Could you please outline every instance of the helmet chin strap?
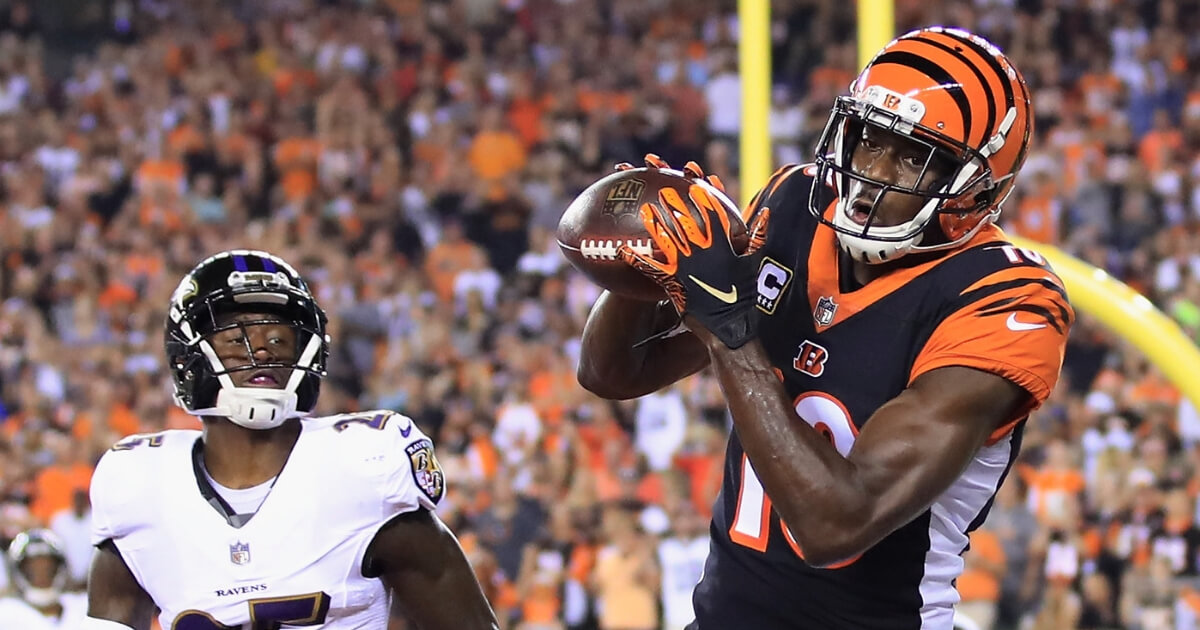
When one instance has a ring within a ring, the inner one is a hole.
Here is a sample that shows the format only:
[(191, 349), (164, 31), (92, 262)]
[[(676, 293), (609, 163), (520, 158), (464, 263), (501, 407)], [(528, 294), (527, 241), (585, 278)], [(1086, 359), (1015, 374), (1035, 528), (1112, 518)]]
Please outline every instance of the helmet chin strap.
[[(252, 430), (274, 429), (290, 418), (307, 417), (309, 413), (297, 411), (298, 397), (296, 392), (306, 372), (301, 368), (297, 367), (292, 369), (287, 385), (281, 388), (237, 387), (228, 373), (220, 374), (217, 378), (221, 386), (217, 394), (215, 406), (209, 409), (197, 410), (192, 414), (225, 417), (236, 424)], [(321, 339), (313, 334), (295, 365), (308, 366), (320, 349)], [(200, 341), (200, 348), (216, 370), (223, 370), (223, 365), (207, 341)]]
[(223, 382), (222, 390), (218, 391), (216, 405), (210, 415), (224, 416), (234, 423), (249, 429), (258, 430), (272, 429), (282, 424), (285, 420), (302, 415), (296, 412), (297, 396), (294, 392), (270, 388), (234, 387), (227, 386)]
[[(866, 231), (869, 236), (856, 235), (849, 232), (862, 232), (863, 228), (848, 217), (850, 201), (855, 196), (847, 194), (838, 199), (834, 209), (833, 224), (839, 228), (835, 234), (839, 243), (854, 259), (870, 264), (879, 264), (896, 260), (903, 256), (920, 244), (924, 235), (923, 231), (917, 231), (907, 238), (898, 238), (911, 231), (916, 223), (924, 224), (932, 213), (938, 201), (929, 201), (913, 220), (894, 226), (873, 226)], [(856, 191), (853, 185), (862, 183), (856, 181), (851, 183), (850, 189)], [(884, 240), (888, 237), (894, 237), (898, 240)]]
[(40, 588), (30, 586), (25, 588), (21, 593), (22, 598), (32, 606), (40, 608), (50, 606), (58, 603), (63, 589), (58, 587)]

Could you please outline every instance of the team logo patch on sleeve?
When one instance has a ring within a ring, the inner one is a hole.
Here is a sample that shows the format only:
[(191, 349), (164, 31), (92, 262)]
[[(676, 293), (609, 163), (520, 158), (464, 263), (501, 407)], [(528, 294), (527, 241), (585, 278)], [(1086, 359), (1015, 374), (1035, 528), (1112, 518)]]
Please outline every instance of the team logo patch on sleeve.
[(409, 457), (415, 483), (420, 490), (435, 504), (439, 502), (444, 492), (444, 475), (434, 453), (432, 442), (427, 439), (422, 439), (407, 446), (405, 450)]

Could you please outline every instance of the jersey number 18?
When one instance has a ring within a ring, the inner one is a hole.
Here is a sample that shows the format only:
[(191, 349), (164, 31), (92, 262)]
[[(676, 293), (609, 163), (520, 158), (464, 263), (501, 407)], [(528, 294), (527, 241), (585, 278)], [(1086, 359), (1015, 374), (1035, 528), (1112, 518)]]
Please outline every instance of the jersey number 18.
[[(730, 539), (737, 544), (762, 552), (767, 549), (771, 503), (747, 456), (742, 456), (741, 482), (735, 515), (729, 533)], [(808, 392), (799, 396), (794, 403), (798, 416), (827, 438), (843, 457), (847, 455), (857, 436), (858, 431), (844, 405), (835, 398), (822, 392)], [(788, 545), (798, 558), (804, 559), (803, 553), (786, 524), (780, 518), (780, 525)], [(855, 557), (824, 568), (834, 569), (850, 565), (859, 558)]]

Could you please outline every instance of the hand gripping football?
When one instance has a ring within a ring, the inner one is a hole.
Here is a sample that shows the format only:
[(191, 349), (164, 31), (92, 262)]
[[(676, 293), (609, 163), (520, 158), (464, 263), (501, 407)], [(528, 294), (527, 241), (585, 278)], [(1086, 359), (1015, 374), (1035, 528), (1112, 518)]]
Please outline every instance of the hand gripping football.
[[(599, 286), (622, 296), (645, 301), (657, 301), (667, 297), (659, 285), (621, 260), (617, 253), (618, 246), (625, 243), (639, 253), (653, 255), (661, 261), (663, 256), (651, 239), (639, 216), (639, 209), (643, 203), (658, 204), (659, 189), (674, 188), (683, 199), (688, 199), (689, 188), (694, 185), (704, 186), (713, 196), (721, 201), (730, 218), (732, 243), (735, 251), (742, 252), (748, 244), (748, 234), (737, 207), (725, 194), (707, 182), (685, 176), (683, 172), (670, 169), (637, 168), (616, 172), (589, 186), (570, 204), (559, 221), (556, 235), (561, 251), (572, 265)], [(695, 213), (701, 211), (689, 202), (688, 207)]]

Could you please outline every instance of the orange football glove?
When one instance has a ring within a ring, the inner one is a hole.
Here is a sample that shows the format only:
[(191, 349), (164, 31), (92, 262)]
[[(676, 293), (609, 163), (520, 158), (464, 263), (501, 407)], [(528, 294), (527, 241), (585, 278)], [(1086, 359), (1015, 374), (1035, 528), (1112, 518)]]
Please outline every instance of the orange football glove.
[[(618, 250), (618, 256), (662, 287), (680, 315), (689, 315), (731, 348), (738, 348), (757, 335), (757, 313), (755, 305), (760, 257), (758, 253), (765, 241), (770, 212), (765, 208), (756, 215), (749, 229), (749, 243), (745, 252), (740, 254), (734, 251), (730, 236), (731, 222), (725, 203), (700, 182), (708, 180), (693, 162), (684, 171), (698, 181), (690, 186), (686, 200), (673, 187), (659, 190), (657, 203), (645, 203), (638, 209), (643, 224), (663, 255), (664, 261), (641, 255), (624, 244)], [(665, 168), (657, 156), (647, 155), (647, 164), (653, 158)]]
[[(693, 179), (702, 180), (707, 182), (722, 192), (726, 192), (722, 181), (715, 175), (706, 175), (700, 166), (694, 161), (688, 161), (684, 166), (682, 170), (685, 176)], [(671, 170), (670, 165), (655, 154), (651, 153), (647, 153), (644, 157), (644, 163), (647, 168), (654, 168), (664, 170)], [(622, 162), (615, 165), (615, 170), (630, 170), (636, 167), (628, 162)]]

